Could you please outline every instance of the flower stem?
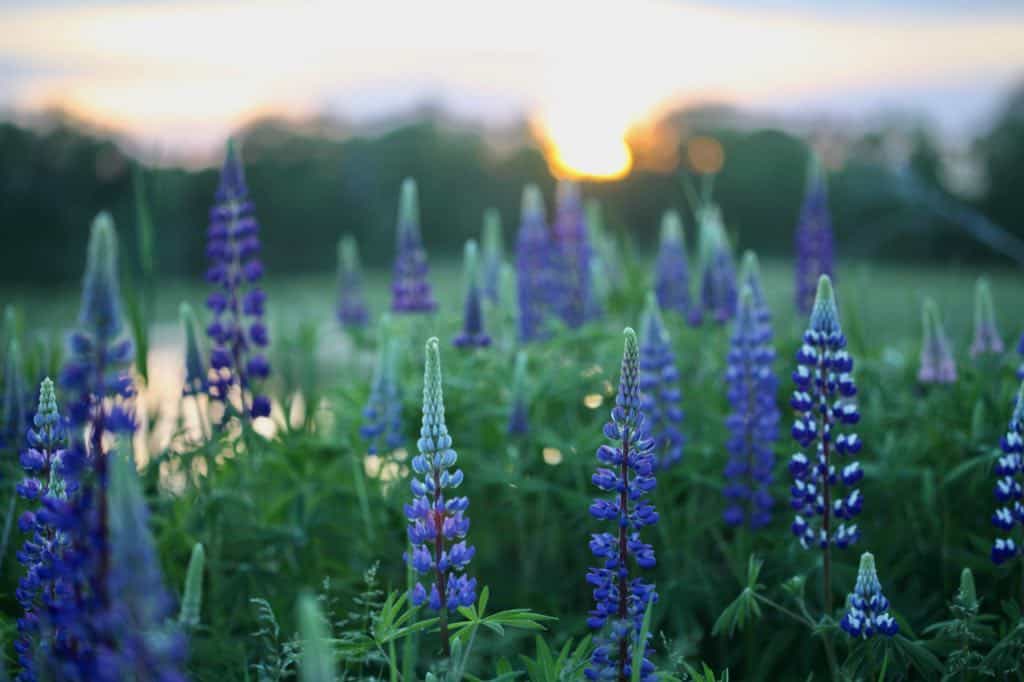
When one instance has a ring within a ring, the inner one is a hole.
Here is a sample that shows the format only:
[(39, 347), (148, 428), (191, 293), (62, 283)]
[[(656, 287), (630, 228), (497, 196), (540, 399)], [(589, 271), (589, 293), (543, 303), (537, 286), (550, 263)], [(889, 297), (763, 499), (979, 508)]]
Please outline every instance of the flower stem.
[[(618, 616), (621, 621), (628, 618), (628, 605), (626, 565), (628, 554), (628, 540), (627, 525), (620, 522), (619, 535), (619, 566), (618, 589), (619, 593)], [(628, 517), (628, 481), (629, 469), (628, 464), (630, 435), (627, 428), (623, 435), (622, 461), (620, 467), (622, 486), (620, 493), (620, 517)], [(618, 674), (619, 682), (628, 682), (626, 671), (626, 661), (628, 657), (628, 638), (624, 635), (619, 642)]]

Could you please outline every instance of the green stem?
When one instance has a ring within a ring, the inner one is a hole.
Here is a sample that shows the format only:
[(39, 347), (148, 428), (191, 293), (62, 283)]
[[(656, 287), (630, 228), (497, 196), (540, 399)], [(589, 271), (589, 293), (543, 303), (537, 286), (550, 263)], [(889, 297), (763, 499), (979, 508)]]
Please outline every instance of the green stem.
[(374, 542), (375, 536), (374, 527), (371, 515), (365, 483), (364, 473), (360, 465), (362, 456), (353, 452), (351, 462), (353, 473), (353, 480), (361, 512), (367, 532), (367, 537), (370, 543)]
[(884, 682), (887, 671), (889, 660), (889, 655), (887, 650), (884, 656), (882, 665), (881, 670), (878, 677), (878, 682)]
[(392, 639), (388, 644), (389, 676), (390, 682), (398, 682), (400, 676), (399, 673), (394, 640)]

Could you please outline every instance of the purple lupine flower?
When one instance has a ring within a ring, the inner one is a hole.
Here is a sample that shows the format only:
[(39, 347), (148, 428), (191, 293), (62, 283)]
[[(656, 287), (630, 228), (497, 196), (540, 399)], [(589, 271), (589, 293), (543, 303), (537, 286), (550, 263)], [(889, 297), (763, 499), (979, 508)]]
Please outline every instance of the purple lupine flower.
[(489, 346), (492, 338), (486, 333), (477, 265), (477, 246), (475, 240), (470, 240), (465, 243), (464, 257), (465, 299), (464, 303), (463, 330), (453, 339), (453, 345), (459, 348), (480, 348)]
[(498, 303), (500, 294), (500, 275), (504, 260), (504, 242), (500, 212), (494, 208), (490, 208), (485, 211), (482, 238), (483, 263), (481, 288), (485, 300), (493, 304)]
[(421, 234), (417, 186), (414, 179), (406, 177), (401, 186), (396, 238), (396, 252), (393, 271), (392, 292), (392, 311), (399, 314), (412, 313), (432, 313), (438, 308), (428, 278), (429, 268)]
[(1007, 430), (1000, 443), (1002, 454), (996, 459), (994, 470), (997, 479), (994, 491), (999, 506), (992, 516), (992, 524), (1001, 532), (994, 540), (991, 552), (991, 559), (996, 564), (1002, 564), (1022, 555), (1022, 540), (1013, 538), (1017, 524), (1024, 528), (1024, 486), (1022, 482), (1024, 478), (1024, 383), (1020, 388)]
[(825, 174), (816, 157), (812, 155), (808, 167), (807, 185), (794, 236), (796, 257), (795, 270), (796, 307), (799, 313), (810, 314), (818, 280), (822, 273), (834, 278), (834, 248)]
[(656, 264), (654, 288), (658, 299), (658, 304), (662, 310), (676, 313), (689, 321), (694, 311), (691, 304), (689, 266), (682, 221), (677, 210), (668, 210), (662, 216), (659, 247)]
[(775, 356), (770, 318), (763, 301), (759, 305), (755, 291), (760, 288), (755, 260), (745, 258), (743, 284), (739, 309), (731, 341), (726, 374), (729, 401), (733, 409), (725, 421), (730, 433), (726, 446), (730, 456), (724, 472), (728, 483), (722, 491), (729, 504), (723, 514), (725, 522), (733, 526), (745, 524), (755, 530), (769, 525), (774, 502), (770, 490), (775, 462), (774, 446), (777, 440), (780, 416), (776, 401), (777, 380), (773, 368)]
[(595, 648), (584, 674), (588, 680), (625, 680), (631, 677), (634, 646), (644, 646), (643, 666), (639, 676), (644, 682), (656, 680), (654, 667), (647, 657), (650, 653), (650, 633), (646, 642), (637, 642), (647, 607), (658, 598), (654, 586), (637, 577), (630, 579), (632, 563), (641, 569), (651, 569), (656, 564), (653, 546), (642, 541), (639, 530), (657, 522), (658, 514), (646, 497), (655, 486), (654, 442), (646, 433), (641, 407), (639, 368), (639, 351), (635, 331), (626, 327), (620, 383), (610, 421), (604, 426), (604, 435), (616, 445), (601, 445), (596, 454), (600, 466), (592, 478), (594, 485), (610, 496), (596, 499), (589, 509), (593, 517), (616, 525), (615, 533), (594, 533), (588, 546), (600, 565), (588, 570), (587, 581), (592, 587), (595, 605), (588, 618), (588, 625), (599, 632), (595, 637)]
[(1022, 356), (1022, 360), (1017, 372), (1017, 378), (1023, 380), (1024, 380), (1024, 333), (1022, 333), (1021, 337), (1018, 344), (1017, 350), (1018, 354)]
[(708, 316), (717, 323), (724, 323), (735, 317), (737, 301), (736, 269), (732, 253), (722, 220), (719, 206), (712, 204), (706, 204), (698, 209), (697, 218), (700, 231), (700, 309), (690, 315), (691, 323), (698, 324), (704, 316)]
[(365, 327), (369, 321), (369, 315), (365, 300), (362, 274), (357, 241), (350, 235), (344, 235), (338, 243), (337, 303), (336, 317), (342, 327), (353, 329)]
[(519, 314), (519, 337), (522, 342), (529, 342), (543, 337), (547, 334), (546, 325), (556, 312), (554, 302), (560, 298), (557, 248), (552, 239), (545, 220), (543, 197), (536, 185), (530, 184), (524, 188), (522, 198), (521, 219), (517, 240), (516, 269), (517, 279), (517, 299)]
[(529, 403), (526, 394), (526, 376), (527, 356), (525, 351), (520, 351), (516, 354), (511, 395), (511, 404), (507, 429), (509, 435), (515, 437), (526, 436), (529, 432)]
[(557, 186), (556, 197), (556, 215), (553, 232), (561, 263), (561, 275), (564, 283), (558, 292), (561, 296), (559, 303), (560, 313), (567, 326), (577, 328), (587, 321), (587, 298), (590, 294), (590, 263), (592, 254), (579, 185), (569, 180), (560, 180)]
[(951, 346), (942, 323), (938, 308), (935, 301), (929, 298), (924, 301), (922, 311), (923, 333), (920, 355), (920, 364), (917, 378), (921, 384), (954, 383), (957, 379), (957, 369)]
[(969, 352), (972, 358), (981, 355), (1001, 355), (1004, 351), (1004, 344), (997, 325), (989, 282), (986, 278), (982, 277), (977, 280), (975, 289), (974, 326), (974, 338)]
[(382, 452), (391, 452), (402, 446), (403, 440), (402, 402), (398, 383), (397, 360), (397, 342), (389, 335), (389, 319), (385, 314), (380, 321), (380, 334), (378, 358), (367, 403), (363, 410), (364, 420), (359, 433), (367, 442), (367, 455), (376, 455)]
[(17, 338), (11, 329), (4, 366), (3, 381), (3, 397), (0, 411), (0, 448), (9, 448), (16, 451), (19, 443), (27, 428), (30, 417), (28, 391), (25, 380), (20, 348)]
[(664, 325), (655, 295), (649, 292), (642, 321), (639, 352), (639, 375), (640, 407), (644, 420), (644, 428), (647, 434), (654, 442), (653, 456), (656, 468), (664, 470), (681, 461), (685, 439), (681, 430), (684, 414), (681, 404), (682, 394), (679, 384), (679, 373), (669, 337)]
[[(793, 375), (795, 386), (791, 402), (795, 415), (792, 434), (802, 449), (790, 459), (789, 469), (794, 479), (792, 489), (792, 506), (796, 513), (791, 530), (805, 549), (818, 548), (824, 549), (827, 563), (830, 547), (846, 548), (857, 540), (860, 534), (854, 519), (861, 511), (863, 500), (860, 490), (854, 487), (864, 477), (859, 462), (838, 463), (833, 455), (852, 456), (861, 450), (862, 442), (857, 434), (839, 429), (857, 424), (859, 415), (855, 401), (856, 389), (852, 375), (853, 361), (848, 352), (830, 279), (824, 274), (820, 280), (808, 327), (797, 355), (797, 368)], [(850, 490), (844, 497), (834, 489), (840, 484)]]
[(202, 355), (196, 330), (197, 324), (194, 313), (190, 305), (182, 302), (179, 309), (179, 315), (185, 339), (185, 376), (182, 393), (184, 397), (192, 396), (196, 397), (208, 391), (208, 376), (207, 367)]
[[(269, 417), (271, 402), (259, 389), (271, 370), (265, 352), (270, 338), (264, 321), (266, 294), (258, 284), (263, 275), (260, 251), (259, 227), (254, 215), (253, 205), (249, 198), (240, 156), (233, 142), (229, 140), (213, 207), (210, 212), (207, 253), (210, 264), (206, 277), (215, 288), (206, 301), (211, 314), (211, 321), (206, 331), (213, 344), (210, 354), (210, 364), (213, 371), (209, 387), (210, 398), (232, 407), (232, 389), (237, 386), (240, 390), (236, 411), (249, 417)], [(230, 410), (225, 410), (224, 417), (229, 418)]]
[(898, 633), (898, 625), (889, 612), (889, 600), (884, 596), (877, 574), (873, 554), (865, 552), (861, 557), (854, 590), (847, 598), (847, 609), (839, 625), (852, 637), (860, 639), (869, 639), (877, 635), (891, 637)]
[(426, 343), (422, 422), (418, 447), (419, 454), (412, 459), (413, 477), (411, 483), (413, 503), (404, 507), (408, 522), (408, 538), (412, 546), (405, 558), (419, 575), (427, 578), (428, 588), (418, 581), (411, 591), (410, 600), (416, 606), (426, 603), (441, 615), (441, 634), (446, 656), (448, 651), (447, 612), (475, 603), (476, 580), (465, 573), (476, 549), (465, 542), (470, 520), (464, 515), (470, 501), (465, 497), (446, 497), (446, 490), (457, 488), (463, 481), (463, 471), (452, 468), (458, 460), (446, 427), (438, 339), (432, 338)]

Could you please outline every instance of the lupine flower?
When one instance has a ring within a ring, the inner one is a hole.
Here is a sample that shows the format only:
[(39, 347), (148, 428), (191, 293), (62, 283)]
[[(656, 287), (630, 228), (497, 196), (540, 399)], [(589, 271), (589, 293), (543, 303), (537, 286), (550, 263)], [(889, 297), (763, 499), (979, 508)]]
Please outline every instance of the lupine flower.
[[(795, 386), (791, 402), (795, 414), (792, 435), (802, 449), (790, 459), (789, 469), (795, 481), (792, 487), (792, 506), (796, 513), (791, 529), (804, 548), (846, 548), (859, 538), (859, 530), (854, 520), (861, 510), (864, 498), (855, 486), (864, 476), (858, 461), (836, 462), (834, 455), (852, 456), (861, 450), (862, 442), (858, 435), (847, 430), (860, 420), (855, 400), (856, 388), (852, 375), (853, 361), (848, 352), (830, 279), (824, 274), (820, 280), (809, 324), (796, 358), (798, 365), (793, 375)], [(840, 484), (850, 490), (844, 497), (836, 489)]]
[(1017, 374), (1018, 379), (1024, 380), (1024, 332), (1022, 334), (1017, 347), (1018, 354), (1022, 356), (1021, 364), (1018, 369)]
[(526, 436), (529, 431), (529, 411), (526, 393), (526, 374), (527, 356), (525, 351), (519, 351), (516, 355), (513, 375), (511, 407), (509, 417), (507, 431), (510, 436)]
[(337, 318), (342, 327), (349, 328), (361, 328), (366, 326), (369, 320), (369, 316), (364, 295), (362, 274), (357, 241), (350, 235), (344, 235), (338, 243), (337, 306)]
[(389, 319), (385, 315), (381, 320), (380, 325), (378, 358), (370, 393), (367, 403), (363, 411), (364, 422), (360, 429), (360, 434), (367, 442), (367, 454), (375, 455), (382, 451), (390, 453), (403, 445), (402, 401), (397, 376), (397, 341), (389, 336)]
[[(438, 339), (432, 338), (426, 343), (422, 422), (418, 447), (419, 454), (411, 460), (415, 475), (410, 483), (414, 501), (404, 509), (409, 522), (408, 536), (413, 548), (407, 560), (420, 576), (426, 577), (429, 590), (419, 580), (411, 591), (410, 601), (417, 606), (426, 602), (430, 608), (444, 613), (475, 603), (476, 580), (465, 573), (476, 549), (465, 542), (470, 520), (464, 515), (470, 501), (465, 497), (446, 497), (446, 490), (455, 490), (463, 481), (463, 471), (453, 468), (458, 458), (446, 426)], [(442, 636), (446, 641), (447, 635), (443, 630)]]
[(957, 378), (957, 370), (950, 343), (944, 329), (937, 305), (931, 298), (925, 300), (922, 310), (923, 333), (920, 357), (920, 365), (917, 377), (922, 384), (947, 383), (954, 383)]
[(22, 452), (20, 460), (27, 476), (17, 487), (19, 495), (29, 501), (36, 511), (25, 511), (19, 519), (19, 528), (30, 536), (16, 556), (25, 569), (25, 574), (20, 580), (15, 594), (24, 611), (23, 616), (18, 619), (18, 635), (15, 645), (18, 660), (23, 669), (18, 678), (19, 682), (26, 682), (36, 679), (35, 649), (45, 650), (46, 644), (43, 638), (50, 635), (43, 622), (48, 602), (57, 600), (62, 586), (54, 580), (55, 558), (61, 554), (63, 538), (49, 521), (45, 508), (45, 504), (60, 504), (65, 496), (60, 472), (60, 460), (64, 452), (65, 433), (57, 405), (53, 382), (47, 377), (40, 386), (38, 408), (27, 436), (28, 448)]
[(819, 277), (824, 274), (833, 277), (834, 259), (833, 234), (829, 209), (825, 174), (816, 157), (812, 156), (809, 163), (806, 191), (794, 235), (796, 259), (795, 268), (796, 307), (799, 313), (810, 314)]
[(558, 293), (562, 296), (560, 303), (560, 313), (567, 326), (574, 328), (578, 327), (586, 321), (586, 301), (590, 288), (590, 262), (592, 254), (579, 185), (574, 182), (562, 179), (558, 184), (556, 195), (556, 216), (554, 226), (554, 238), (559, 251), (564, 282)]
[(1024, 478), (1024, 383), (1020, 388), (1007, 430), (1000, 444), (1003, 454), (996, 459), (994, 471), (997, 479), (994, 491), (996, 499), (999, 505), (992, 517), (992, 524), (1001, 532), (994, 541), (991, 552), (991, 560), (998, 565), (1014, 559), (1022, 554), (1022, 550), (1013, 536), (1015, 527), (1019, 524), (1024, 528), (1024, 486), (1022, 482)]
[(749, 288), (751, 293), (753, 309), (757, 321), (768, 326), (766, 332), (770, 341), (773, 335), (771, 327), (772, 315), (766, 300), (760, 272), (759, 260), (754, 252), (746, 249), (742, 258), (738, 283), (740, 289)]
[(422, 242), (417, 186), (413, 178), (406, 178), (401, 185), (396, 244), (396, 254), (394, 263), (392, 289), (392, 310), (396, 313), (430, 313), (436, 310), (437, 304), (433, 296), (431, 285), (427, 278), (429, 270), (427, 255)]
[(668, 210), (662, 215), (659, 249), (656, 263), (654, 287), (660, 308), (666, 311), (672, 311), (689, 320), (693, 311), (691, 303), (688, 259), (682, 222), (678, 212), (674, 210)]
[(639, 375), (640, 407), (644, 420), (644, 428), (647, 434), (654, 442), (653, 456), (657, 469), (666, 469), (681, 461), (685, 439), (681, 431), (684, 414), (681, 405), (682, 394), (679, 384), (679, 373), (668, 334), (664, 326), (656, 298), (652, 292), (647, 297), (646, 305), (642, 321), (639, 354)]
[(477, 246), (475, 240), (470, 240), (465, 243), (464, 258), (465, 296), (463, 322), (463, 330), (453, 339), (453, 343), (457, 348), (479, 347), (488, 347), (491, 343), (491, 338), (484, 329), (484, 318), (477, 264)]
[(179, 314), (185, 341), (185, 377), (182, 394), (187, 397), (191, 396), (196, 397), (207, 392), (208, 388), (208, 375), (205, 362), (202, 355), (196, 330), (197, 324), (193, 310), (188, 303), (182, 303), (179, 310)]
[(648, 659), (650, 634), (645, 642), (637, 642), (647, 606), (658, 598), (654, 586), (639, 577), (630, 578), (633, 563), (640, 569), (652, 569), (656, 563), (653, 547), (641, 540), (640, 529), (657, 523), (658, 515), (646, 496), (655, 486), (653, 440), (647, 436), (641, 411), (639, 353), (635, 332), (627, 327), (619, 388), (610, 421), (604, 426), (604, 435), (615, 445), (602, 445), (597, 451), (597, 458), (601, 465), (593, 476), (592, 483), (609, 496), (596, 499), (589, 509), (592, 516), (615, 525), (615, 533), (593, 533), (589, 548), (600, 565), (589, 570), (586, 581), (593, 586), (595, 607), (589, 614), (588, 625), (599, 632), (595, 639), (596, 645), (584, 674), (588, 680), (630, 679), (632, 673), (633, 649), (637, 646), (645, 647), (640, 679), (646, 682), (656, 680), (654, 666)]
[(861, 555), (854, 591), (848, 595), (847, 610), (839, 625), (853, 638), (868, 639), (876, 635), (893, 636), (899, 631), (898, 625), (889, 612), (889, 602), (882, 592), (882, 588), (877, 576), (873, 554), (865, 552)]
[(775, 462), (774, 445), (778, 438), (779, 412), (776, 403), (777, 380), (773, 368), (775, 352), (771, 342), (771, 325), (760, 316), (753, 285), (744, 284), (730, 347), (726, 377), (729, 401), (732, 409), (726, 420), (730, 435), (726, 445), (730, 457), (724, 471), (728, 482), (723, 491), (728, 503), (723, 517), (727, 524), (737, 526), (745, 523), (753, 530), (769, 525), (774, 502), (770, 490)]
[(498, 303), (500, 292), (500, 275), (504, 260), (504, 242), (500, 212), (494, 208), (488, 208), (484, 214), (484, 222), (482, 234), (483, 266), (482, 271), (482, 292), (485, 299), (491, 303)]
[(975, 290), (974, 325), (974, 337), (970, 350), (971, 357), (988, 354), (999, 355), (1004, 352), (1004, 344), (996, 322), (989, 281), (983, 277), (977, 280)]
[(697, 218), (700, 231), (700, 311), (690, 313), (691, 323), (698, 323), (703, 316), (708, 315), (716, 322), (723, 323), (735, 317), (737, 301), (736, 269), (728, 239), (723, 224), (719, 207), (713, 204), (706, 204), (698, 209)]
[(554, 302), (560, 298), (557, 248), (552, 239), (545, 220), (543, 199), (539, 189), (534, 184), (525, 186), (522, 197), (521, 219), (517, 240), (516, 268), (517, 280), (517, 299), (519, 314), (519, 338), (523, 343), (541, 338), (546, 333), (545, 326), (554, 312)]
[(4, 386), (0, 430), (0, 448), (10, 448), (16, 450), (19, 442), (27, 427), (30, 415), (28, 408), (28, 391), (26, 386), (19, 342), (12, 333), (8, 342), (3, 375)]
[(232, 387), (240, 388), (239, 406), (242, 413), (252, 417), (269, 417), (271, 405), (269, 398), (258, 390), (271, 371), (264, 350), (270, 341), (264, 320), (266, 295), (259, 285), (263, 275), (263, 267), (259, 257), (260, 241), (252, 203), (249, 199), (242, 163), (235, 145), (229, 141), (213, 208), (210, 212), (207, 253), (210, 264), (206, 277), (215, 288), (206, 301), (212, 317), (207, 333), (213, 344), (209, 360), (214, 376), (209, 385), (210, 398), (230, 405)]

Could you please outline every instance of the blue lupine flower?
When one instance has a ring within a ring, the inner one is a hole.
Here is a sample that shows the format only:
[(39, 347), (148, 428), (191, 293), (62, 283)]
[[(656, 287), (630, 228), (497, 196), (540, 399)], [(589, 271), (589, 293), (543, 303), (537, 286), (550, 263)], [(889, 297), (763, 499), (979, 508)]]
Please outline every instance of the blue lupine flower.
[(1024, 486), (1022, 482), (1024, 478), (1024, 383), (1020, 388), (1007, 430), (1000, 444), (1003, 454), (996, 459), (994, 470), (997, 479), (994, 491), (999, 506), (992, 516), (992, 523), (1001, 532), (994, 541), (991, 552), (991, 559), (996, 564), (1002, 564), (1022, 555), (1022, 550), (1013, 537), (1014, 528), (1019, 524), (1024, 528)]
[(1021, 364), (1018, 369), (1017, 374), (1018, 379), (1024, 380), (1024, 332), (1022, 334), (1017, 347), (1018, 354), (1022, 356)]
[(27, 426), (30, 415), (28, 407), (28, 391), (26, 386), (19, 342), (11, 329), (4, 366), (3, 380), (4, 384), (0, 429), (0, 448), (10, 448), (16, 451)]
[(336, 317), (343, 328), (361, 328), (366, 326), (369, 320), (369, 315), (365, 301), (362, 275), (357, 242), (351, 235), (344, 235), (340, 240), (338, 245), (337, 304)]
[(976, 357), (980, 355), (1001, 355), (1004, 351), (1004, 344), (996, 322), (994, 309), (989, 282), (986, 278), (982, 277), (977, 280), (975, 289), (974, 326), (974, 337), (970, 350), (971, 357)]
[(525, 351), (519, 351), (516, 355), (513, 376), (511, 406), (507, 430), (510, 436), (526, 436), (529, 432), (529, 403), (526, 394), (526, 374), (527, 356)]
[(945, 383), (954, 383), (957, 378), (957, 369), (951, 346), (942, 323), (938, 308), (935, 302), (929, 298), (924, 301), (922, 311), (923, 333), (920, 355), (920, 364), (917, 378), (922, 384)]
[[(804, 548), (846, 548), (859, 538), (859, 530), (854, 520), (861, 510), (864, 499), (856, 485), (864, 475), (859, 462), (839, 463), (833, 455), (853, 456), (861, 450), (862, 442), (858, 435), (847, 430), (860, 420), (855, 400), (856, 388), (852, 374), (853, 360), (845, 348), (846, 339), (842, 332), (831, 281), (826, 274), (820, 280), (809, 324), (796, 358), (798, 365), (793, 375), (795, 386), (791, 402), (795, 414), (792, 435), (802, 449), (790, 459), (789, 468), (794, 480), (792, 488), (792, 506), (796, 513), (791, 529)], [(850, 491), (844, 496), (833, 489), (841, 484)]]
[(187, 303), (182, 303), (179, 310), (179, 315), (185, 339), (185, 378), (182, 392), (183, 396), (192, 396), (196, 397), (208, 391), (208, 374), (199, 344), (196, 328), (197, 322), (191, 306)]
[(414, 179), (406, 177), (401, 186), (397, 228), (396, 253), (393, 270), (392, 293), (392, 310), (397, 313), (433, 313), (437, 307), (428, 278), (429, 268), (421, 234), (417, 186)]
[[(590, 265), (592, 254), (579, 185), (569, 180), (560, 180), (557, 186), (556, 197), (556, 216), (554, 224), (554, 237), (560, 256), (563, 285), (558, 292), (562, 297), (559, 303), (560, 313), (567, 326), (575, 329), (587, 321), (587, 299), (590, 294)], [(590, 313), (597, 313), (592, 308)]]
[(488, 347), (491, 343), (491, 338), (484, 329), (484, 318), (477, 266), (477, 246), (475, 240), (468, 240), (465, 245), (464, 254), (465, 299), (462, 331), (454, 338), (453, 343), (457, 348), (478, 347)]
[(654, 287), (660, 308), (665, 311), (671, 311), (690, 321), (694, 312), (691, 302), (688, 258), (682, 222), (678, 212), (674, 210), (668, 210), (662, 216), (659, 249), (655, 269), (655, 280)]
[(476, 549), (465, 542), (470, 520), (464, 515), (470, 501), (465, 497), (446, 497), (446, 490), (454, 490), (463, 482), (462, 470), (452, 468), (458, 459), (445, 423), (441, 368), (438, 339), (432, 338), (426, 343), (422, 423), (418, 445), (419, 454), (412, 459), (413, 477), (411, 483), (413, 503), (405, 506), (412, 552), (405, 558), (419, 575), (427, 577), (429, 589), (418, 581), (411, 592), (410, 601), (417, 606), (425, 602), (434, 610), (445, 612), (473, 604), (476, 596), (476, 580), (465, 573)]
[(648, 294), (642, 323), (639, 353), (639, 372), (640, 408), (644, 418), (644, 428), (647, 434), (654, 442), (653, 456), (658, 469), (666, 469), (682, 460), (685, 439), (681, 431), (684, 414), (681, 404), (682, 394), (679, 384), (679, 372), (668, 334), (664, 326), (655, 295)]
[(543, 199), (539, 189), (534, 184), (525, 186), (522, 197), (521, 218), (517, 241), (516, 265), (517, 283), (517, 299), (519, 314), (519, 337), (522, 342), (529, 342), (540, 338), (546, 333), (545, 326), (549, 319), (556, 311), (554, 302), (560, 299), (560, 293), (557, 248), (552, 239), (545, 220)]
[(775, 462), (774, 444), (777, 440), (780, 415), (776, 402), (777, 379), (773, 369), (775, 353), (771, 337), (770, 314), (760, 313), (754, 286), (747, 282), (758, 279), (756, 265), (752, 265), (753, 274), (741, 278), (744, 284), (729, 353), (726, 377), (728, 396), (732, 409), (726, 420), (730, 435), (726, 446), (730, 456), (724, 472), (728, 482), (723, 491), (728, 503), (723, 517), (727, 524), (737, 526), (745, 523), (753, 530), (769, 525), (774, 502), (770, 490)]
[(587, 581), (592, 586), (595, 605), (588, 619), (588, 626), (601, 632), (595, 637), (595, 648), (585, 675), (588, 680), (629, 679), (632, 674), (632, 659), (634, 646), (644, 646), (644, 655), (640, 679), (646, 682), (655, 681), (654, 667), (647, 657), (650, 652), (650, 634), (646, 642), (637, 642), (647, 606), (658, 598), (654, 586), (639, 577), (631, 578), (631, 563), (642, 569), (654, 568), (655, 562), (654, 548), (641, 540), (640, 529), (657, 523), (658, 515), (646, 497), (655, 486), (653, 440), (648, 437), (641, 411), (639, 353), (635, 331), (627, 327), (619, 388), (610, 421), (604, 426), (604, 435), (616, 445), (601, 445), (596, 454), (600, 466), (592, 478), (593, 483), (610, 497), (596, 499), (589, 509), (592, 516), (616, 525), (616, 531), (593, 534), (589, 545), (600, 566), (588, 570)]
[(210, 355), (213, 378), (210, 382), (209, 393), (212, 399), (228, 405), (232, 400), (231, 391), (234, 386), (240, 387), (240, 411), (254, 418), (270, 416), (270, 399), (258, 390), (271, 369), (264, 350), (270, 341), (264, 320), (266, 295), (259, 283), (263, 275), (263, 267), (259, 257), (260, 243), (253, 205), (249, 198), (241, 159), (233, 142), (229, 141), (208, 229), (207, 257), (210, 263), (206, 277), (215, 288), (206, 301), (211, 314), (211, 321), (206, 331), (213, 344)]
[(690, 313), (691, 323), (698, 324), (703, 317), (708, 315), (716, 322), (723, 323), (735, 317), (737, 301), (736, 271), (732, 253), (722, 220), (721, 212), (718, 206), (713, 204), (705, 204), (697, 209), (697, 217), (700, 233), (700, 309)]
[(825, 174), (816, 157), (812, 155), (809, 161), (807, 185), (794, 236), (796, 257), (795, 270), (796, 307), (799, 313), (809, 314), (813, 303), (818, 279), (823, 274), (833, 277), (834, 261), (833, 233), (829, 209)]
[(402, 402), (397, 376), (397, 341), (390, 337), (388, 317), (383, 315), (380, 322), (379, 354), (369, 397), (363, 412), (364, 421), (359, 433), (367, 442), (367, 454), (374, 455), (384, 452), (391, 452), (402, 446), (403, 440)]
[(882, 592), (882, 588), (877, 576), (873, 554), (865, 552), (861, 557), (854, 591), (848, 595), (847, 610), (839, 625), (853, 638), (868, 639), (876, 635), (893, 636), (899, 631), (898, 625), (889, 612), (889, 602)]
[(490, 208), (485, 211), (482, 235), (483, 266), (482, 271), (482, 292), (485, 299), (491, 303), (498, 303), (500, 292), (500, 275), (504, 261), (504, 242), (500, 212), (494, 208)]

